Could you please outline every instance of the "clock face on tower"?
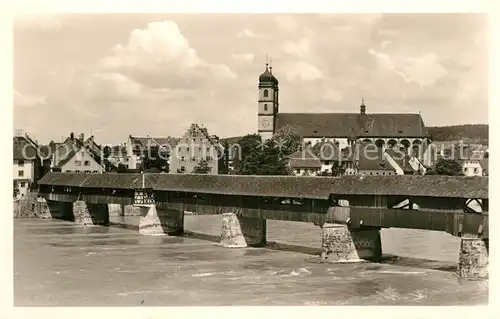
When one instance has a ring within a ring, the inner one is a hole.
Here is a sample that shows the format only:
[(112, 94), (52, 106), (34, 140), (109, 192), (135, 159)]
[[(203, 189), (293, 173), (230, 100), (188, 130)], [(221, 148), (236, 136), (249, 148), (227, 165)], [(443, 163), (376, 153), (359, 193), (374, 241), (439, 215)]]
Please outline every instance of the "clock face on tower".
[(262, 125), (264, 128), (268, 128), (270, 123), (269, 122), (269, 121), (265, 119), (262, 121)]

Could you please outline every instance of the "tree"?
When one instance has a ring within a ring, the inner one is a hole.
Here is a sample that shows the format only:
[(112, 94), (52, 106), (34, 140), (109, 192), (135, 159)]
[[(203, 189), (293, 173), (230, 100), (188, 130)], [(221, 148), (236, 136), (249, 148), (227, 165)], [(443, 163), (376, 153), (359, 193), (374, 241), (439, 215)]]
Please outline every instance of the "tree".
[(238, 175), (242, 171), (243, 159), (247, 157), (256, 149), (262, 146), (262, 140), (260, 135), (256, 134), (248, 134), (239, 139), (237, 143), (232, 145), (232, 151), (233, 165), (236, 172)]
[(273, 136), (272, 138), (276, 144), (281, 150), (284, 155), (287, 156), (298, 151), (302, 149), (303, 142), (303, 138), (293, 127), (289, 125), (285, 125), (278, 130)]
[(242, 160), (242, 164), (237, 173), (241, 175), (290, 175), (291, 173), (287, 164), (287, 159), (284, 155), (280, 147), (278, 147), (273, 139), (269, 139), (264, 144), (254, 148), (249, 152), (245, 156)]
[(463, 173), (462, 166), (459, 161), (452, 159), (439, 159), (435, 165), (434, 169), (428, 170), (426, 174), (427, 175), (436, 175), (457, 176), (461, 176), (465, 175)]
[(206, 173), (210, 172), (211, 168), (206, 160), (201, 160), (198, 164), (198, 165), (194, 167), (193, 172), (193, 173), (198, 174), (208, 174)]
[(223, 156), (219, 158), (218, 159), (218, 174), (228, 174), (229, 172), (229, 152), (230, 152), (228, 143), (225, 140), (223, 147)]
[(169, 172), (168, 155), (165, 150), (161, 149), (157, 146), (149, 146), (148, 151), (143, 158), (141, 165), (141, 170), (146, 171), (155, 168), (160, 172)]

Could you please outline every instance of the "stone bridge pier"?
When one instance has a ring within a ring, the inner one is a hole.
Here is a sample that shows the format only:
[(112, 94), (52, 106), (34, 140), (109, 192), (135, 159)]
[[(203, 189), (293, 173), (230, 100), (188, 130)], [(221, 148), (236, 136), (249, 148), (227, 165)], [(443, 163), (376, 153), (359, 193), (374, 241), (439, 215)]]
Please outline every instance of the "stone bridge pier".
[(252, 218), (239, 215), (235, 213), (230, 212), (228, 213), (223, 213), (222, 217), (221, 238), (220, 242), (223, 247), (234, 248), (240, 248), (249, 246), (256, 247), (261, 247), (266, 245), (267, 237), (267, 220), (262, 218)]
[(95, 204), (83, 201), (84, 200), (78, 200), (73, 203), (72, 209), (75, 223), (86, 226), (103, 225), (109, 225), (109, 209), (108, 204)]
[(457, 268), (457, 272), (459, 277), (467, 279), (487, 279), (489, 276), (489, 239), (485, 239), (469, 236), (461, 238), (458, 267)]
[(366, 227), (353, 229), (346, 225), (336, 224), (325, 224), (321, 226), (322, 245), (321, 250), (321, 259), (331, 262), (354, 262), (364, 260), (372, 260), (376, 261), (380, 259), (382, 255), (382, 249), (380, 232), (379, 228)]
[(148, 203), (134, 204), (134, 206), (138, 208), (140, 212), (139, 230), (139, 234), (151, 236), (163, 236), (167, 235), (178, 236), (183, 234), (184, 228), (184, 212), (182, 211), (168, 208), (165, 202), (157, 202), (155, 203)]

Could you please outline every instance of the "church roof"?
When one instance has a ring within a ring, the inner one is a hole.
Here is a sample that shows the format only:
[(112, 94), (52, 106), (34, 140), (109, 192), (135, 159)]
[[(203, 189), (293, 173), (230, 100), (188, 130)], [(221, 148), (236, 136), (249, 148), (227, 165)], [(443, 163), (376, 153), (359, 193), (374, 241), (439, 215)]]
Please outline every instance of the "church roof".
[(268, 82), (278, 85), (278, 80), (272, 73), (272, 71), (270, 71), (267, 64), (266, 63), (266, 68), (264, 72), (259, 76), (259, 82), (261, 83)]
[(427, 136), (427, 131), (420, 114), (375, 113), (362, 115), (358, 113), (279, 113), (277, 116), (276, 128), (277, 130), (286, 125), (294, 127), (300, 135), (307, 138), (338, 137), (351, 137), (354, 133), (358, 137), (392, 137), (396, 138), (405, 137), (422, 137)]

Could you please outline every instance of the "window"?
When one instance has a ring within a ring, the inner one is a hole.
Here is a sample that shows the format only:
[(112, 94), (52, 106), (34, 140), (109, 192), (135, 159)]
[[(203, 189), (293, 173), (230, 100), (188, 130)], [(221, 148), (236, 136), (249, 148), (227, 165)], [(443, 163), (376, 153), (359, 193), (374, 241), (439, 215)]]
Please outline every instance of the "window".
[(181, 147), (179, 147), (178, 149), (179, 153), (181, 151)]
[(91, 173), (91, 171), (90, 170), (86, 170), (83, 172), (87, 173)]
[(210, 148), (208, 146), (206, 149), (207, 152), (210, 152)]
[(98, 173), (100, 172), (96, 170), (94, 171), (92, 172), (94, 173)]
[(18, 176), (20, 177), (24, 176), (24, 171), (18, 171)]
[(267, 104), (264, 104), (264, 111), (267, 111), (268, 109)]
[(212, 167), (208, 167), (207, 170), (209, 172), (213, 171), (212, 170)]
[(185, 157), (183, 156), (181, 156), (181, 161), (185, 161)]
[(264, 90), (263, 95), (265, 96), (263, 97), (268, 97), (268, 90), (266, 90), (268, 89)]
[(81, 173), (81, 171), (79, 170), (74, 171), (77, 173)]
[(200, 153), (202, 148), (201, 147), (201, 145), (198, 149)]
[(183, 166), (181, 166), (180, 170), (181, 172), (185, 172), (185, 167)]
[(211, 161), (212, 157), (211, 159), (211, 156), (206, 156), (206, 161)]
[(81, 166), (81, 162), (82, 161), (78, 160), (76, 161), (75, 162), (76, 167), (77, 166)]
[(84, 160), (84, 165), (86, 166), (90, 166), (90, 161), (86, 160), (85, 162)]
[(189, 147), (188, 147), (186, 149), (189, 153)]
[(196, 157), (192, 157), (192, 161), (195, 162), (196, 161)]
[(474, 168), (474, 174), (478, 174), (478, 168)]
[(300, 169), (296, 169), (296, 173), (300, 173), (301, 170)]
[(24, 165), (24, 160), (18, 160), (18, 165), (19, 167), (23, 167)]
[(71, 170), (66, 170), (66, 172), (71, 172)]
[(26, 183), (24, 182), (20, 182), (20, 187), (23, 188), (24, 188)]

